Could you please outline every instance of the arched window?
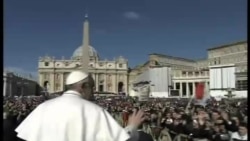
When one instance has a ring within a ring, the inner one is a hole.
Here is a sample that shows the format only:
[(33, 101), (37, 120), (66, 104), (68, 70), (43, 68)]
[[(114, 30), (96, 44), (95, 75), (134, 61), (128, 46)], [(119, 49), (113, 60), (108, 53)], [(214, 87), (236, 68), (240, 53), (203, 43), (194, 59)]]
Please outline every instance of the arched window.
[(123, 86), (124, 86), (123, 82), (119, 82), (118, 85), (118, 92), (123, 92)]

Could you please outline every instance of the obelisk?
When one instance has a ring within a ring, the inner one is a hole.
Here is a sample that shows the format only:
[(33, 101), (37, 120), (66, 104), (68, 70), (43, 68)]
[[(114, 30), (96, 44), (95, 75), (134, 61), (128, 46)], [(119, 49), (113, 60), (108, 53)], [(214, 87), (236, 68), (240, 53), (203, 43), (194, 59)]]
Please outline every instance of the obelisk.
[(82, 51), (82, 71), (87, 72), (89, 72), (88, 68), (89, 66), (90, 57), (89, 56), (89, 27), (88, 16), (86, 13), (85, 18), (85, 20), (83, 24), (83, 36)]

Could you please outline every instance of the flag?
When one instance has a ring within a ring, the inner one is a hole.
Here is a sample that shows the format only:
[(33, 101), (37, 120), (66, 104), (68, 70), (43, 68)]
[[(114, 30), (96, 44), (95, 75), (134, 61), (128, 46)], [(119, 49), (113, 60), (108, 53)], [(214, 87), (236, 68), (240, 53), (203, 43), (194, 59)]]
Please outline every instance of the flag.
[(209, 88), (208, 84), (205, 82), (206, 83), (202, 82), (200, 84), (199, 82), (196, 88), (195, 99), (196, 106), (197, 105), (199, 105), (206, 106), (208, 98), (209, 99), (210, 99)]
[(198, 84), (196, 88), (195, 98), (198, 100), (199, 100), (203, 99), (204, 95), (205, 90), (204, 92), (205, 88), (204, 83), (198, 83)]

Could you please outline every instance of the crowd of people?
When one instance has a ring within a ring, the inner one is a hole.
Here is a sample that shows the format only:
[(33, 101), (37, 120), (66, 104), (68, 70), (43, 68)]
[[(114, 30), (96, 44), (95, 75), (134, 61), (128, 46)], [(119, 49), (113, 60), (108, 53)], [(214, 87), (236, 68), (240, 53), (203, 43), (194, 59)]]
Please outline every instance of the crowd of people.
[[(247, 111), (248, 111), (246, 99), (230, 99), (232, 100), (224, 99), (217, 101), (213, 99), (208, 101), (205, 106), (192, 104), (188, 106), (189, 99), (175, 98), (164, 99), (156, 98), (143, 102), (141, 102), (136, 98), (120, 96), (110, 98), (106, 97), (97, 97), (95, 99), (95, 103), (106, 109), (117, 121), (120, 124), (125, 127), (127, 123), (129, 115), (136, 109), (143, 109), (145, 113), (146, 119), (140, 129), (146, 133), (150, 134), (155, 141), (187, 140), (199, 140), (222, 141), (245, 141), (248, 139), (247, 132), (248, 129), (247, 124)], [(38, 105), (47, 99), (41, 95), (36, 97), (17, 97), (5, 98), (3, 103), (4, 113), (4, 124), (7, 126), (5, 130), (4, 135), (7, 137), (14, 136), (14, 130), (25, 118), (31, 111), (35, 109)], [(17, 140), (13, 137), (12, 139), (7, 140), (11, 141)], [(12, 130), (13, 132), (6, 132)]]

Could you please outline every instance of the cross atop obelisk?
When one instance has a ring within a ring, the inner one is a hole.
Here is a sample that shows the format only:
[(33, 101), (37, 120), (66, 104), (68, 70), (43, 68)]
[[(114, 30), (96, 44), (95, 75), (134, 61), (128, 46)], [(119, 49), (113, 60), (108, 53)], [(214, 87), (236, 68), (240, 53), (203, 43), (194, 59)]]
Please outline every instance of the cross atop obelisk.
[(88, 69), (90, 57), (89, 56), (89, 27), (88, 16), (86, 12), (85, 16), (85, 20), (83, 24), (83, 36), (82, 51), (82, 71), (87, 72), (89, 72)]

